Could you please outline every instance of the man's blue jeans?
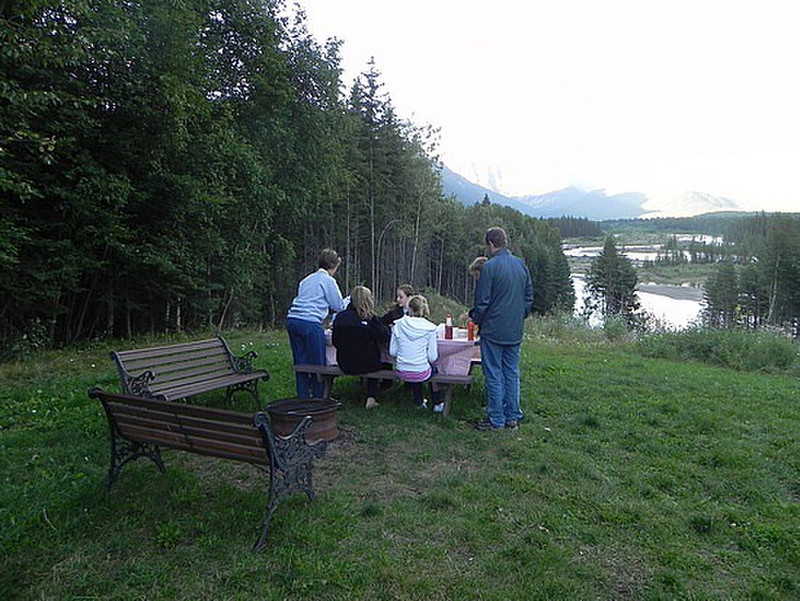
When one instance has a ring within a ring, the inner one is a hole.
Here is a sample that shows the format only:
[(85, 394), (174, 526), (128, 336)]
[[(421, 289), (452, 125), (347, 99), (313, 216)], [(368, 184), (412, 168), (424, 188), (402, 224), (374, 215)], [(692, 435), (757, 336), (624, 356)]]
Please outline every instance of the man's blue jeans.
[[(304, 364), (319, 365), (326, 365), (324, 332), (321, 324), (297, 319), (288, 318), (286, 324), (293, 356), (294, 365)], [(319, 382), (314, 374), (304, 374), (296, 373), (296, 379), (297, 397), (302, 398), (321, 398), (324, 391), (323, 383)]]
[(481, 365), (484, 376), (487, 398), (487, 416), (493, 427), (503, 428), (508, 420), (520, 420), (523, 416), (520, 406), (520, 379), (519, 374), (520, 344), (510, 345), (500, 345), (481, 339)]

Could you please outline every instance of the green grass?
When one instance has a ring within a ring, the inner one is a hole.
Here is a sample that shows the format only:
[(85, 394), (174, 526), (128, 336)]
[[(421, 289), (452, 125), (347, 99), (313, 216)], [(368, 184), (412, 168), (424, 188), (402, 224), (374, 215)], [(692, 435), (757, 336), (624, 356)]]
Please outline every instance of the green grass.
[[(793, 374), (741, 372), (714, 366), (641, 357), (634, 345), (608, 341), (564, 324), (530, 327), (522, 352), (524, 424), (514, 433), (479, 433), (468, 422), (480, 416), (484, 390), (480, 379), (471, 392), (456, 390), (452, 417), (444, 420), (414, 410), (407, 390), (397, 386), (382, 396), (379, 410), (363, 410), (363, 392), (354, 378), (338, 381), (333, 394), (344, 401), (339, 414), (341, 436), (315, 470), (316, 501), (297, 495), (282, 502), (275, 516), (266, 553), (252, 553), (264, 511), (265, 477), (249, 466), (165, 451), (166, 474), (144, 460), (126, 466), (109, 496), (103, 488), (109, 453), (107, 425), (100, 406), (85, 395), (91, 384), (116, 389), (117, 383), (107, 344), (41, 354), (26, 362), (1, 364), (0, 450), (3, 484), (0, 494), (0, 587), (4, 599), (666, 599), (796, 599), (800, 590), (800, 449), (798, 443), (800, 384)], [(261, 390), (269, 400), (293, 395), (291, 360), (285, 332), (229, 332), (232, 347), (258, 350), (257, 364), (274, 374)], [(252, 404), (245, 394), (234, 401), (238, 409), (249, 410)], [(200, 401), (219, 404), (213, 396)]]
[(652, 282), (679, 286), (688, 283), (694, 287), (703, 288), (709, 276), (713, 274), (718, 268), (717, 264), (695, 263), (686, 263), (678, 265), (654, 265), (646, 267), (637, 266), (638, 282), (643, 283)]

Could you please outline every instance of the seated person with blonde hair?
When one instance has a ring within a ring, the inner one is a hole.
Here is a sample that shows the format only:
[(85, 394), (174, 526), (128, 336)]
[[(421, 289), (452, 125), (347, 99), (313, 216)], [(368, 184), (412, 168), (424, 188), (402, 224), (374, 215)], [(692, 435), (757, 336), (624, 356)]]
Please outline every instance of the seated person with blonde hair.
[[(355, 286), (350, 293), (350, 302), (346, 309), (338, 314), (333, 324), (332, 341), (336, 349), (337, 362), (343, 374), (360, 375), (383, 369), (391, 369), (391, 365), (383, 363), (381, 359), (381, 349), (386, 347), (390, 334), (389, 328), (381, 323), (374, 310), (374, 301), (371, 291), (363, 286)], [(367, 397), (365, 407), (371, 409), (379, 405), (376, 399), (380, 380), (367, 379)]]
[[(392, 329), (389, 352), (396, 360), (395, 371), (402, 380), (411, 384), (414, 402), (420, 409), (427, 409), (427, 402), (424, 398), (423, 383), (437, 372), (433, 363), (439, 357), (436, 336), (436, 326), (425, 317), (430, 313), (425, 296), (415, 295), (408, 300), (408, 314), (395, 322)], [(432, 385), (433, 411), (439, 413), (444, 410), (444, 404), (439, 399), (439, 393)]]

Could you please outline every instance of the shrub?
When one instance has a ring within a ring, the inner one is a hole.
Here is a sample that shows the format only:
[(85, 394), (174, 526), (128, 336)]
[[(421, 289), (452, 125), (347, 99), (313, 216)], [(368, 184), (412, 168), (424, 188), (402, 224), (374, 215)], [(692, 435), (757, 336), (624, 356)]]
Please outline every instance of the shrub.
[(734, 330), (724, 330), (705, 328), (694, 328), (677, 332), (664, 332), (642, 337), (636, 344), (637, 350), (646, 357), (676, 360), (691, 360), (743, 371), (789, 371), (797, 361), (798, 349), (792, 341), (782, 336), (762, 331)]
[(577, 344), (596, 344), (605, 342), (603, 332), (590, 328), (585, 319), (566, 312), (552, 314), (538, 315), (526, 320), (526, 325), (530, 330), (535, 338), (551, 342), (559, 342)]

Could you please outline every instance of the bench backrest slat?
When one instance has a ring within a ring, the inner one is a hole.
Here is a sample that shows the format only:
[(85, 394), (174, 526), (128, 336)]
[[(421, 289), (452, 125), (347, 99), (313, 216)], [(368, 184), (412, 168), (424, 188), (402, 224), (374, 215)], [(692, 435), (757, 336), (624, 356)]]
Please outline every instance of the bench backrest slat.
[(117, 394), (98, 390), (94, 393), (102, 400), (111, 403), (117, 402), (128, 407), (137, 407), (143, 410), (174, 413), (213, 420), (227, 423), (252, 425), (253, 415), (230, 410), (187, 404), (171, 403), (123, 394)]
[(219, 369), (210, 370), (206, 369), (188, 370), (184, 372), (174, 372), (170, 374), (166, 378), (162, 378), (156, 371), (155, 378), (150, 385), (150, 388), (153, 392), (164, 389), (170, 389), (199, 382), (209, 382), (219, 378), (234, 375), (231, 370)]
[(199, 438), (189, 438), (166, 432), (160, 432), (152, 430), (132, 428), (126, 428), (121, 434), (126, 438), (140, 442), (148, 442), (162, 447), (198, 453), (212, 457), (217, 457), (261, 465), (270, 465), (263, 446), (259, 449), (251, 446), (238, 445), (231, 443), (223, 443), (218, 441)]
[(130, 426), (119, 430), (123, 437), (141, 442), (147, 442), (167, 448), (189, 451), (205, 455), (219, 457), (243, 462), (269, 465), (269, 460), (262, 444), (260, 448), (244, 445), (238, 445), (233, 443), (195, 437), (190, 437), (177, 433), (155, 430), (147, 428), (138, 428)]
[(212, 338), (212, 339), (155, 347), (144, 349), (135, 349), (124, 351), (117, 351), (116, 354), (125, 361), (150, 360), (157, 359), (162, 357), (184, 353), (201, 353), (209, 349), (215, 350), (220, 349), (225, 349), (225, 345), (220, 338)]
[(129, 372), (139, 372), (149, 369), (158, 371), (158, 375), (162, 377), (167, 377), (174, 372), (182, 372), (190, 368), (197, 368), (218, 369), (221, 367), (230, 369), (230, 362), (227, 357), (218, 354), (211, 356), (193, 357), (184, 355), (178, 358), (174, 361), (155, 362), (149, 361), (145, 363), (135, 362), (126, 362), (125, 365)]
[(163, 355), (155, 358), (135, 359), (133, 360), (122, 358), (127, 370), (132, 373), (152, 369), (155, 365), (162, 371), (172, 369), (181, 369), (181, 366), (189, 365), (218, 364), (230, 365), (230, 359), (226, 353), (214, 348), (212, 353), (205, 349), (197, 353), (186, 353)]
[(259, 437), (250, 422), (246, 423), (223, 422), (205, 417), (199, 417), (167, 411), (153, 411), (130, 406), (120, 403), (110, 403), (117, 422), (135, 423), (143, 425), (153, 424), (157, 427), (163, 427), (162, 424), (174, 424), (175, 428), (193, 429), (199, 431), (213, 430), (218, 431), (221, 438), (229, 436), (233, 439), (241, 437), (258, 441)]
[(128, 373), (135, 375), (147, 370), (165, 374), (174, 371), (179, 371), (196, 366), (221, 366), (230, 370), (232, 367), (231, 361), (228, 354), (218, 352), (213, 354), (206, 353), (194, 355), (187, 354), (163, 356), (157, 359), (139, 360), (132, 361), (121, 359), (117, 357), (117, 361), (123, 365)]
[(111, 420), (119, 435), (130, 440), (152, 444), (245, 462), (269, 465), (269, 455), (260, 431), (253, 424), (253, 415), (178, 403), (150, 400), (127, 396), (98, 393)]

